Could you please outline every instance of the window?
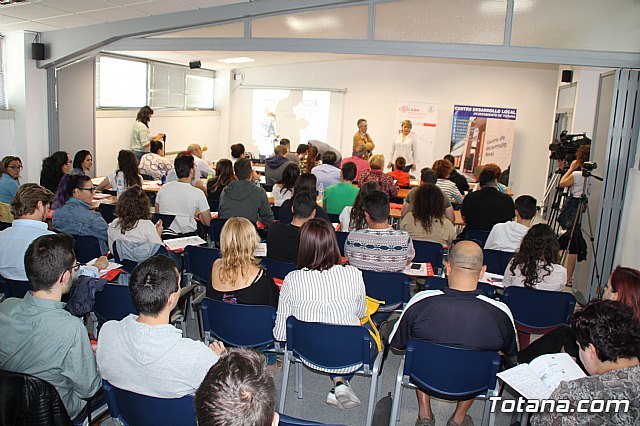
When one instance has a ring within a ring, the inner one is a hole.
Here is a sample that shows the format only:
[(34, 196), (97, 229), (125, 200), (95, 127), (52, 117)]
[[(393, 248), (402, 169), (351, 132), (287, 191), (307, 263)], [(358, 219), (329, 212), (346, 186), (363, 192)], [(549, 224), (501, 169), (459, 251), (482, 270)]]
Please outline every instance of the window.
[(147, 104), (147, 63), (145, 62), (120, 59), (105, 56), (101, 56), (97, 65), (98, 105), (99, 108), (138, 108)]
[(213, 76), (198, 75), (190, 73), (187, 75), (186, 108), (189, 109), (213, 109), (214, 80)]
[(0, 36), (0, 110), (8, 110), (8, 101), (6, 88), (5, 59), (5, 47), (4, 38)]

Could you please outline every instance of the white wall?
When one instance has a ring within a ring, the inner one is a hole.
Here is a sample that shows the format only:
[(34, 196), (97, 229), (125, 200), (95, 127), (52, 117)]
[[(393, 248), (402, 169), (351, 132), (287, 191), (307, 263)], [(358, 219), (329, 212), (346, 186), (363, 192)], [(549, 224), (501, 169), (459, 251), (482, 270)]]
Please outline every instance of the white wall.
[[(196, 143), (210, 147), (215, 147), (219, 144), (220, 124), (220, 117), (218, 111), (161, 111), (157, 110), (149, 123), (152, 134), (156, 134), (160, 132), (167, 134), (166, 152), (185, 150), (189, 144)], [(133, 110), (121, 110), (115, 111), (97, 110), (96, 115), (96, 137), (95, 168), (97, 176), (103, 176), (116, 169), (118, 151), (122, 149), (130, 149), (130, 138), (137, 111)], [(216, 158), (208, 150), (203, 157), (210, 160)]]
[[(290, 87), (347, 88), (344, 98), (342, 141), (331, 140), (326, 142), (340, 149), (343, 155), (349, 156), (358, 118), (363, 117), (368, 120), (370, 133), (376, 144), (376, 152), (390, 156), (391, 142), (399, 127), (399, 123), (395, 123), (395, 106), (397, 101), (421, 101), (439, 103), (434, 160), (449, 152), (453, 105), (459, 104), (518, 108), (510, 185), (516, 194), (530, 194), (540, 199), (544, 191), (548, 154), (547, 147), (551, 140), (556, 94), (558, 67), (484, 62), (428, 60), (350, 60), (311, 64), (300, 64), (244, 69), (244, 84)], [(231, 92), (230, 102), (232, 110), (228, 144), (242, 142), (249, 147), (251, 139), (251, 110), (240, 107), (247, 102), (234, 102), (241, 89)], [(292, 139), (293, 147), (301, 142), (287, 135), (280, 135)], [(225, 156), (230, 156), (227, 148)]]

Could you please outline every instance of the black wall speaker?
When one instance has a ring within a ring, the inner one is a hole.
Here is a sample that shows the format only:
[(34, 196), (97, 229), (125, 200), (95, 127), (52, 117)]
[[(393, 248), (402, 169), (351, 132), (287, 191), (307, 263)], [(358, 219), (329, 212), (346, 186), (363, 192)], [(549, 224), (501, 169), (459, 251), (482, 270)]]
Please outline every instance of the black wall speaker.
[(564, 83), (570, 83), (572, 82), (573, 72), (572, 70), (563, 70), (562, 72), (561, 81)]
[(42, 43), (32, 43), (32, 59), (35, 60), (44, 60), (45, 58), (45, 45)]
[(190, 61), (189, 64), (190, 69), (197, 69), (201, 68), (201, 61), (199, 60), (195, 60), (197, 61)]

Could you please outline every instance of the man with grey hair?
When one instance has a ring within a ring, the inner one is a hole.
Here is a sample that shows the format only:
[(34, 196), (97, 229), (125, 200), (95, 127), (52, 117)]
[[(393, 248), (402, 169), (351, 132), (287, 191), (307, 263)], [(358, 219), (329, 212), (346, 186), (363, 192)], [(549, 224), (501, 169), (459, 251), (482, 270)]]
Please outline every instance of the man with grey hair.
[(215, 177), (215, 172), (210, 166), (207, 161), (202, 158), (203, 154), (203, 150), (199, 144), (194, 144), (188, 145), (187, 151), (193, 155), (196, 168), (196, 172), (195, 175), (196, 179), (207, 178), (210, 172)]
[(340, 169), (345, 164), (349, 162), (353, 162), (357, 167), (357, 171), (355, 180), (358, 181), (361, 173), (366, 170), (370, 170), (370, 165), (368, 161), (364, 157), (366, 153), (366, 149), (363, 145), (359, 145), (356, 147), (354, 147), (352, 157), (350, 157), (343, 159), (340, 165)]
[[(396, 325), (390, 337), (391, 347), (403, 351), (411, 338), (444, 345), (478, 350), (499, 351), (507, 357), (514, 357), (518, 349), (515, 325), (511, 313), (506, 305), (486, 297), (477, 288), (477, 282), (484, 274), (486, 269), (483, 265), (483, 251), (475, 242), (463, 241), (454, 245), (449, 255), (449, 262), (445, 265), (448, 278), (448, 288), (441, 290), (429, 290), (418, 293), (410, 301)], [(417, 389), (419, 412), (415, 425), (435, 425), (435, 420), (430, 403), (430, 395), (425, 391)], [(472, 399), (457, 402), (456, 409), (446, 425), (472, 425), (473, 421), (467, 413), (473, 403)]]

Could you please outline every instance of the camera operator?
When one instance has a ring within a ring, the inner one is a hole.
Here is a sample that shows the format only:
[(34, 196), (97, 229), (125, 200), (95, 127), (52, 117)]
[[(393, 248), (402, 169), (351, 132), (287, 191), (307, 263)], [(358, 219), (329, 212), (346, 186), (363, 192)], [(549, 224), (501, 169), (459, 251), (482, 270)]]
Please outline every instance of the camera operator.
[(567, 285), (571, 287), (573, 282), (573, 274), (575, 269), (576, 261), (581, 261), (586, 260), (587, 246), (581, 231), (581, 223), (576, 223), (572, 237), (571, 232), (579, 210), (581, 197), (585, 188), (584, 183), (585, 176), (582, 171), (584, 163), (589, 160), (590, 154), (590, 145), (581, 145), (577, 150), (575, 160), (571, 162), (569, 168), (562, 177), (559, 184), (560, 187), (569, 187), (569, 197), (565, 203), (559, 216), (557, 221), (566, 232), (559, 238), (560, 246), (564, 251), (569, 245), (569, 254), (566, 265), (567, 271)]

